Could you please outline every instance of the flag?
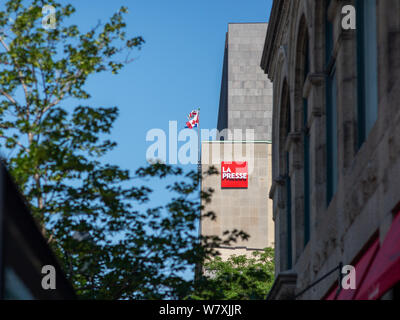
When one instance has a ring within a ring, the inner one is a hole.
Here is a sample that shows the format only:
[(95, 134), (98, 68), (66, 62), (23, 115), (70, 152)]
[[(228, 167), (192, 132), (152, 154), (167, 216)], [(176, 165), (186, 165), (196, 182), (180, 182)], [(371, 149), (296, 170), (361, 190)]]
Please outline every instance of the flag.
[(199, 110), (193, 110), (188, 116), (188, 120), (189, 120), (186, 124), (186, 128), (192, 129), (193, 128), (197, 127), (199, 123)]
[(195, 116), (186, 123), (186, 128), (192, 129), (193, 128), (197, 127), (199, 122), (198, 114), (195, 115)]
[(198, 111), (197, 110), (193, 110), (188, 116), (188, 120), (190, 120), (195, 117), (198, 113)]

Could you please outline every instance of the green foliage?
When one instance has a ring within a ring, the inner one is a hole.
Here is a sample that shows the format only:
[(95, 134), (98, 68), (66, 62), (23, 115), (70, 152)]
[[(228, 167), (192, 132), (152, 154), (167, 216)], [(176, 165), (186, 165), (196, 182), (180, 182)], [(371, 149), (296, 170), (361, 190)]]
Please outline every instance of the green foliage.
[(247, 257), (244, 255), (237, 256), (233, 255), (224, 262), (219, 256), (204, 264), (204, 276), (198, 282), (194, 292), (189, 299), (196, 299), (205, 300), (209, 299), (222, 300), (261, 300), (265, 299), (272, 286), (274, 279), (274, 252), (272, 248), (267, 248), (262, 252), (253, 252), (253, 257)]
[[(62, 5), (54, 1), (29, 0), (8, 0), (0, 13), (0, 41), (2, 48), (0, 55), (0, 147), (8, 151), (7, 166), (29, 203), (34, 216), (42, 228), (42, 232), (57, 255), (68, 277), (81, 298), (122, 299), (134, 298), (149, 299), (186, 297), (193, 289), (193, 282), (183, 277), (183, 272), (200, 264), (205, 258), (216, 254), (214, 248), (248, 236), (236, 230), (226, 233), (226, 238), (209, 237), (199, 238), (196, 231), (199, 221), (201, 206), (199, 199), (199, 178), (196, 172), (184, 173), (181, 169), (157, 163), (138, 170), (133, 174), (116, 166), (102, 162), (100, 158), (117, 145), (106, 139), (118, 114), (118, 107), (93, 107), (81, 104), (70, 106), (74, 102), (64, 103), (67, 98), (82, 102), (91, 96), (83, 87), (89, 76), (107, 71), (116, 73), (129, 62), (128, 55), (132, 49), (139, 48), (144, 42), (141, 37), (127, 38), (125, 31), (124, 15), (128, 9), (122, 8), (105, 23), (99, 24), (87, 32), (81, 32), (77, 25), (67, 25), (67, 20), (76, 10), (70, 5)], [(167, 188), (171, 193), (171, 200), (163, 206), (151, 208), (152, 190), (140, 181), (150, 178), (160, 183), (175, 180)], [(54, 30), (43, 30), (41, 9), (46, 3), (56, 7), (57, 24)], [(204, 203), (210, 201), (212, 190), (200, 193)], [(214, 218), (213, 212), (205, 213), (203, 218)]]

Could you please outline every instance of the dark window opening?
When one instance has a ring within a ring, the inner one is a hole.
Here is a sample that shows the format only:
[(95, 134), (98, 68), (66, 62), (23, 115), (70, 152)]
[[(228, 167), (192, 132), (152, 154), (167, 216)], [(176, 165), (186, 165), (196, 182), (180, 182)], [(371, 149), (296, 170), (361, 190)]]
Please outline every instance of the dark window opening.
[[(337, 85), (335, 61), (333, 55), (333, 27), (326, 14), (326, 91), (326, 134), (327, 140), (326, 144), (327, 160), (326, 166), (327, 174), (327, 207), (330, 203), (337, 190), (338, 174), (338, 136), (337, 132), (338, 128), (337, 119)], [(326, 12), (328, 8), (329, 2), (327, 2)]]
[[(304, 156), (304, 220), (304, 247), (309, 242), (310, 236), (310, 197), (311, 199), (310, 190), (310, 135), (308, 125), (308, 99), (304, 97), (303, 102), (303, 122)], [(305, 42), (305, 52), (304, 75), (304, 81), (305, 81), (310, 70), (309, 51), (309, 47), (308, 36)]]
[(357, 95), (358, 99), (357, 108), (358, 134), (358, 147), (360, 148), (367, 138), (378, 117), (378, 91), (377, 74), (378, 70), (377, 59), (377, 30), (376, 7), (376, 0), (357, 0), (356, 4), (357, 22)]

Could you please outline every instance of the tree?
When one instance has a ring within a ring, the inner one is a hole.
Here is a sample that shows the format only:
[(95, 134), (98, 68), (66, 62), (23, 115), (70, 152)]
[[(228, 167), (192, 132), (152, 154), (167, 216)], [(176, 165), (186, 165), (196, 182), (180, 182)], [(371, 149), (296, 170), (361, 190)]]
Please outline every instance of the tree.
[(244, 255), (236, 256), (234, 255), (223, 261), (220, 256), (210, 260), (204, 265), (204, 275), (197, 285), (194, 292), (190, 297), (191, 299), (240, 300), (264, 300), (271, 288), (274, 280), (274, 252), (272, 248), (267, 248), (262, 252), (253, 252), (253, 257), (248, 257)]
[[(0, 146), (11, 152), (5, 162), (29, 203), (32, 212), (80, 297), (111, 299), (144, 298), (177, 298), (186, 296), (192, 289), (193, 282), (182, 275), (184, 271), (197, 265), (207, 256), (215, 255), (215, 247), (223, 243), (229, 243), (239, 237), (246, 238), (245, 234), (235, 230), (227, 232), (225, 240), (213, 237), (199, 239), (196, 231), (200, 210), (198, 174), (194, 172), (185, 173), (182, 169), (158, 163), (137, 170), (133, 175), (115, 165), (104, 163), (101, 158), (116, 146), (115, 142), (105, 139), (118, 115), (118, 107), (93, 107), (80, 104), (91, 96), (83, 87), (90, 76), (107, 71), (115, 74), (129, 62), (129, 53), (133, 49), (140, 49), (144, 42), (141, 36), (127, 38), (123, 15), (128, 11), (124, 6), (104, 24), (99, 24), (87, 32), (81, 32), (76, 25), (66, 25), (66, 19), (75, 12), (70, 4), (64, 6), (52, 0), (46, 1), (34, 0), (28, 1), (8, 0), (0, 14), (0, 42), (3, 48), (0, 54)], [(170, 177), (175, 180), (166, 187), (171, 191), (171, 201), (163, 206), (152, 208), (150, 202), (152, 189), (140, 183), (141, 179), (153, 178), (162, 181)], [(44, 29), (42, 25), (42, 9), (43, 5), (52, 5), (56, 11), (56, 29)], [(205, 201), (209, 201), (212, 189), (200, 195)], [(68, 97), (79, 103), (73, 107), (66, 103)], [(210, 211), (204, 217), (214, 217)]]

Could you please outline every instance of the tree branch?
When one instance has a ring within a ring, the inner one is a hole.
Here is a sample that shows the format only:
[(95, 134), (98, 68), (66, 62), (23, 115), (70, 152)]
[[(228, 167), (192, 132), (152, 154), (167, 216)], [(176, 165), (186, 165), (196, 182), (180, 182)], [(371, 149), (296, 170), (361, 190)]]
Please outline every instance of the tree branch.
[(0, 93), (6, 97), (9, 101), (17, 107), (18, 107), (18, 104), (16, 100), (10, 95), (6, 92), (4, 90), (0, 89)]
[[(25, 152), (29, 153), (30, 151), (30, 149), (24, 146), (24, 145), (17, 141), (14, 142), (23, 149), (24, 149)], [(0, 135), (0, 138), (7, 139), (9, 138), (3, 135)]]
[[(23, 74), (17, 61), (14, 58), (14, 61), (19, 77), (20, 82), (23, 87), (24, 92), (27, 106), (28, 111), (29, 109), (28, 94), (28, 90), (24, 80), (23, 79)], [(2, 36), (0, 36), (0, 42), (8, 53), (10, 52), (10, 50), (8, 46), (5, 42)]]
[[(35, 123), (38, 123), (43, 115), (51, 108), (56, 105), (63, 99), (70, 89), (72, 84), (74, 80), (73, 79), (72, 79), (65, 84), (62, 89), (61, 94), (50, 103), (41, 111), (38, 114), (35, 120)], [(74, 79), (75, 79), (81, 76), (82, 75), (82, 71), (80, 70), (74, 75)]]

